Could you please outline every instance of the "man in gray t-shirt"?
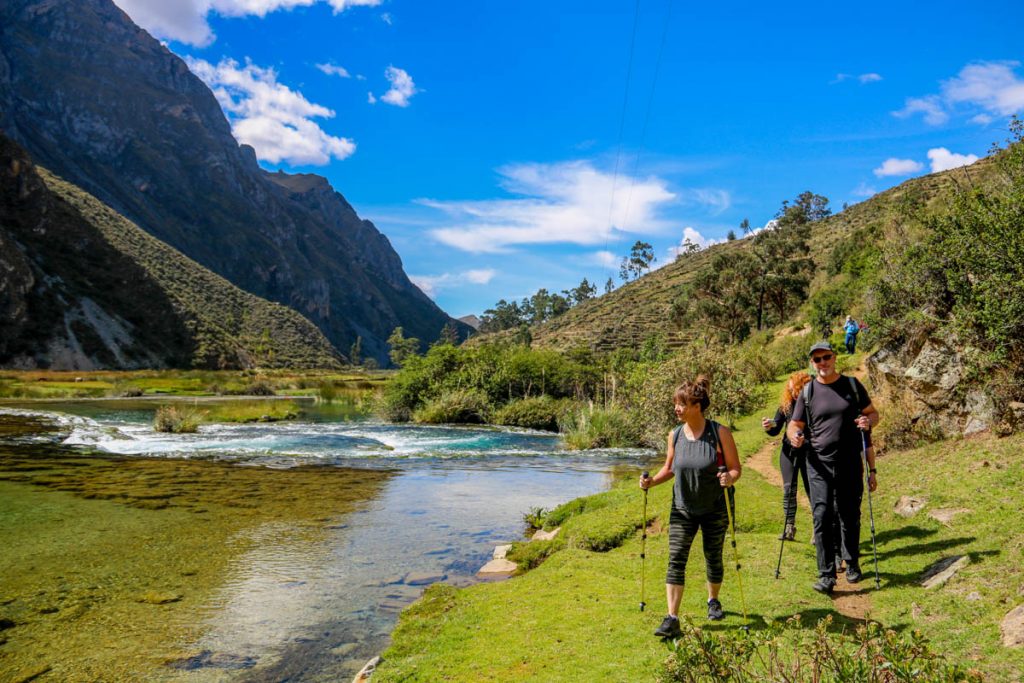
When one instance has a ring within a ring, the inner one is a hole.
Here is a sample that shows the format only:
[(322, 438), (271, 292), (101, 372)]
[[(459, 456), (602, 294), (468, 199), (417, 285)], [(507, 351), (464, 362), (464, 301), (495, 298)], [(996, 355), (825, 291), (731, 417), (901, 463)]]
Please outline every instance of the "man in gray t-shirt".
[[(860, 509), (863, 492), (863, 473), (860, 455), (862, 447), (861, 430), (868, 430), (878, 423), (879, 416), (872, 404), (865, 388), (856, 378), (846, 377), (835, 371), (835, 352), (827, 342), (820, 342), (811, 348), (810, 355), (816, 378), (807, 385), (795, 403), (792, 418), (787, 429), (787, 436), (794, 447), (801, 447), (809, 437), (810, 448), (807, 458), (807, 470), (817, 547), (818, 580), (813, 587), (820, 592), (830, 593), (835, 585), (837, 567), (833, 550), (836, 546), (834, 518), (837, 513), (841, 529), (843, 558), (847, 563), (847, 580), (854, 584), (862, 578), (859, 563)], [(869, 484), (874, 491), (876, 484), (873, 456), (869, 462), (870, 474)]]

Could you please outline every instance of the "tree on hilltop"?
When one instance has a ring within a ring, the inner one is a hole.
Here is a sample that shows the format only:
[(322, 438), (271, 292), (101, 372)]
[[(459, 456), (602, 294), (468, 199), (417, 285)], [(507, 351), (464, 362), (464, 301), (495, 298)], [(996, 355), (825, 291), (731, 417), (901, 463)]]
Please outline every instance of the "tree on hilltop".
[(633, 245), (628, 256), (623, 257), (620, 267), (620, 278), (625, 282), (641, 277), (645, 272), (650, 270), (651, 265), (656, 259), (654, 255), (653, 247), (651, 244), (638, 240)]

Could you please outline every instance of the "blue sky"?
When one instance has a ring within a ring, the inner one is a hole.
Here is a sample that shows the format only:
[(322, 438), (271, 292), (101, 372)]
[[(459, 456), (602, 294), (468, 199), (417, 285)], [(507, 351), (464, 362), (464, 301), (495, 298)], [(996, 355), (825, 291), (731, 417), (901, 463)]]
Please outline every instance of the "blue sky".
[(670, 262), (685, 235), (702, 244), (722, 239), (745, 218), (758, 227), (771, 219), (782, 201), (808, 189), (830, 197), (835, 211), (912, 177), (968, 163), (1005, 137), (1009, 115), (1024, 112), (1024, 3), (909, 2), (813, 3), (686, 3), (678, 1), (415, 2), (408, 0), (115, 0), (135, 21), (161, 39), (216, 91), (239, 141), (253, 144), (264, 168), (324, 174), (358, 211), (390, 238), (411, 277), (451, 315), (478, 314), (500, 299), (519, 299), (543, 287), (556, 291), (617, 276), (618, 262), (637, 238), (653, 243), (659, 264)]

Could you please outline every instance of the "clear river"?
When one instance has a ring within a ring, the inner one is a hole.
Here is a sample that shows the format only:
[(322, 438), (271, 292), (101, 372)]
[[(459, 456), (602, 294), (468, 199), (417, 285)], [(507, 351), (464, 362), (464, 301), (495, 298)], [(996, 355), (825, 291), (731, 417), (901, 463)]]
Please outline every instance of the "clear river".
[(203, 424), (195, 434), (166, 434), (153, 431), (154, 401), (122, 400), (0, 405), (0, 680), (34, 680), (279, 681), (348, 681), (370, 657), (382, 652), (402, 608), (416, 599), (430, 582), (471, 585), (497, 545), (524, 538), (523, 513), (599, 491), (651, 462), (652, 450), (564, 451), (556, 434), (505, 428), (390, 424), (370, 419), (348, 406), (303, 403), (299, 419), (277, 423)]

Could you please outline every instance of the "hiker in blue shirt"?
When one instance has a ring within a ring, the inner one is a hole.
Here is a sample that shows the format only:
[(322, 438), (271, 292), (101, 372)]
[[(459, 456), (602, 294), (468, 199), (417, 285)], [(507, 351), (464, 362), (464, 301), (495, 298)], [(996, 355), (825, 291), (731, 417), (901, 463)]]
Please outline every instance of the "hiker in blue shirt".
[(844, 326), (845, 336), (845, 344), (847, 352), (851, 354), (855, 352), (856, 338), (860, 330), (858, 322), (848, 315), (846, 318)]

